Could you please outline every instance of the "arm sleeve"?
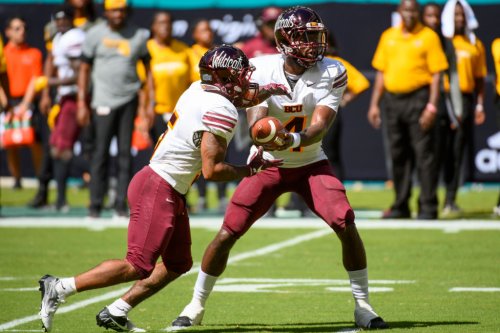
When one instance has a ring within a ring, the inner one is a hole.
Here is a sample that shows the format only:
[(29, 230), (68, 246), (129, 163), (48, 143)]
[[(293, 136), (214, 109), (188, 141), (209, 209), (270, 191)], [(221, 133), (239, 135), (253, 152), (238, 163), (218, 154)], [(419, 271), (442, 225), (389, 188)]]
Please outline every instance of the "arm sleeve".
[(35, 59), (34, 76), (42, 76), (43, 74), (43, 57), (41, 51), (38, 50), (38, 49), (34, 49), (36, 50), (35, 55)]
[(372, 60), (372, 66), (377, 70), (383, 72), (386, 68), (386, 63), (385, 46), (386, 32), (384, 32), (381, 36)]
[(92, 64), (93, 60), (95, 56), (97, 45), (97, 40), (94, 35), (90, 31), (86, 36), (83, 42), (82, 49), (81, 60), (87, 63)]
[(145, 65), (149, 65), (149, 64), (151, 60), (151, 56), (147, 46), (147, 42), (149, 38), (149, 32), (145, 29), (140, 28), (138, 33), (140, 33), (142, 38), (142, 42), (140, 43), (139, 50), (139, 59), (142, 60)]
[(237, 124), (238, 118), (228, 108), (224, 107), (219, 107), (206, 112), (202, 115), (202, 122), (207, 131), (224, 138), (229, 142), (233, 135)]
[(70, 36), (71, 37), (68, 41), (66, 47), (66, 54), (68, 58), (77, 58), (81, 57), (82, 53), (82, 48), (85, 38), (85, 34), (81, 31), (76, 31), (75, 33)]
[(347, 71), (343, 65), (339, 61), (338, 70), (338, 75), (334, 78), (333, 83), (329, 92), (326, 96), (322, 98), (318, 101), (317, 105), (322, 105), (327, 106), (336, 111), (338, 111), (339, 105), (341, 101), (344, 92), (347, 86), (348, 79), (347, 75)]

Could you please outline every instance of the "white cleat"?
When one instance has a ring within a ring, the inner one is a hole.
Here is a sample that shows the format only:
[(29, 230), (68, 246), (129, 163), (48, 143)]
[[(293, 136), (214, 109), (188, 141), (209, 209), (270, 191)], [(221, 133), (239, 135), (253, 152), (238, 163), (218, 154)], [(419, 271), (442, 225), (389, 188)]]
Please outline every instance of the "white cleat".
[(372, 308), (368, 303), (364, 302), (361, 304), (356, 306), (354, 313), (356, 327), (357, 326), (364, 329), (386, 329), (390, 327), (387, 324)]
[(41, 296), (42, 297), (41, 302), (39, 316), (42, 322), (42, 326), (46, 333), (51, 331), (52, 325), (53, 317), (58, 308), (61, 303), (64, 303), (64, 298), (58, 294), (55, 287), (59, 279), (53, 276), (49, 275), (44, 275), (39, 281)]
[(184, 309), (178, 317), (172, 322), (171, 327), (173, 330), (178, 329), (194, 326), (200, 325), (203, 318), (204, 312), (204, 308), (199, 304), (195, 304), (189, 303)]

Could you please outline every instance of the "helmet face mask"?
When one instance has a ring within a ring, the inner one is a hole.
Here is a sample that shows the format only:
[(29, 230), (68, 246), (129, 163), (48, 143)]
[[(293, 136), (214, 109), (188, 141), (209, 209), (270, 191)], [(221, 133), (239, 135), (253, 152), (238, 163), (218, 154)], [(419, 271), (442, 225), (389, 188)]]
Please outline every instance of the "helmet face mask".
[(281, 14), (275, 26), (275, 37), (278, 50), (285, 55), (295, 58), (299, 65), (306, 68), (310, 68), (323, 58), (327, 47), (327, 30), (322, 22), (321, 18), (312, 10), (306, 7), (292, 7)]
[(223, 45), (207, 51), (200, 61), (199, 65), (201, 80), (205, 90), (219, 93), (227, 98), (237, 107), (243, 106), (247, 98), (253, 95), (253, 92), (248, 92), (255, 89), (254, 84), (249, 83), (251, 76), (255, 68), (250, 64), (248, 59), (242, 51), (234, 47), (227, 45)]

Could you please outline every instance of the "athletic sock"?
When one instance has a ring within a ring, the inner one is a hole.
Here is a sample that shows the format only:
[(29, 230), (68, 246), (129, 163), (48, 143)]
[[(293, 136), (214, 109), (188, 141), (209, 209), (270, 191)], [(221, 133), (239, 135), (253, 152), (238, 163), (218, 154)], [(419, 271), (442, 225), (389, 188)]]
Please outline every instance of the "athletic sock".
[(115, 300), (111, 305), (107, 306), (107, 307), (109, 311), (113, 316), (117, 316), (121, 317), (125, 316), (126, 317), (128, 313), (132, 308), (132, 306), (130, 305), (121, 298)]
[(193, 298), (191, 303), (199, 303), (203, 308), (205, 305), (205, 303), (211, 292), (218, 278), (214, 276), (209, 275), (200, 270), (194, 289)]
[(75, 282), (75, 278), (73, 277), (69, 277), (71, 278), (62, 278), (57, 282), (55, 287), (58, 294), (59, 295), (63, 297), (61, 298), (65, 298), (74, 294), (77, 292)]
[(354, 298), (356, 303), (356, 306), (360, 306), (364, 307), (367, 305), (369, 306), (368, 280), (367, 267), (365, 269), (354, 271), (348, 271), (352, 292)]

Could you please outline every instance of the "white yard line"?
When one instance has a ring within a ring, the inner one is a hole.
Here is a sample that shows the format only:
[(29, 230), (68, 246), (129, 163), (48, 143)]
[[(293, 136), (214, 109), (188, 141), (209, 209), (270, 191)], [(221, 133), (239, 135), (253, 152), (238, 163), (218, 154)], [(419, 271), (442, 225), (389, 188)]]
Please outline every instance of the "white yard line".
[(455, 287), (448, 290), (451, 292), (500, 292), (500, 288), (494, 287)]
[[(409, 219), (407, 220), (387, 220), (357, 219), (356, 224), (359, 229), (410, 229), (441, 230), (445, 232), (454, 232), (472, 230), (500, 230), (500, 221), (482, 220), (454, 220), (422, 221)], [(120, 218), (104, 218), (94, 219), (78, 217), (70, 217), (68, 218), (4, 218), (0, 220), (0, 228), (84, 228), (92, 230), (104, 230), (108, 228), (127, 228), (128, 224), (128, 219)], [(254, 224), (253, 228), (286, 229), (324, 229), (327, 225), (318, 218), (297, 218), (293, 219), (277, 218), (263, 218)], [(222, 217), (190, 217), (190, 223), (192, 228), (201, 228), (214, 230), (218, 230), (222, 223)]]
[[(324, 229), (322, 230), (316, 231), (296, 237), (255, 250), (241, 253), (230, 257), (228, 262), (229, 264), (255, 257), (264, 255), (314, 239), (319, 238), (332, 233), (332, 231), (328, 229)], [(113, 291), (109, 292), (99, 296), (80, 301), (70, 305), (60, 307), (58, 314), (70, 312), (87, 306), (99, 302), (118, 297), (127, 291), (130, 287), (126, 287)], [(20, 318), (4, 323), (0, 324), (0, 331), (4, 331), (18, 326), (27, 323), (34, 321), (39, 320), (38, 314)], [(199, 273), (199, 266), (193, 268), (183, 276)]]
[(30, 287), (28, 288), (8, 288), (0, 289), (0, 291), (7, 292), (5, 291), (11, 292), (15, 292), (36, 291), (40, 289), (37, 287)]

